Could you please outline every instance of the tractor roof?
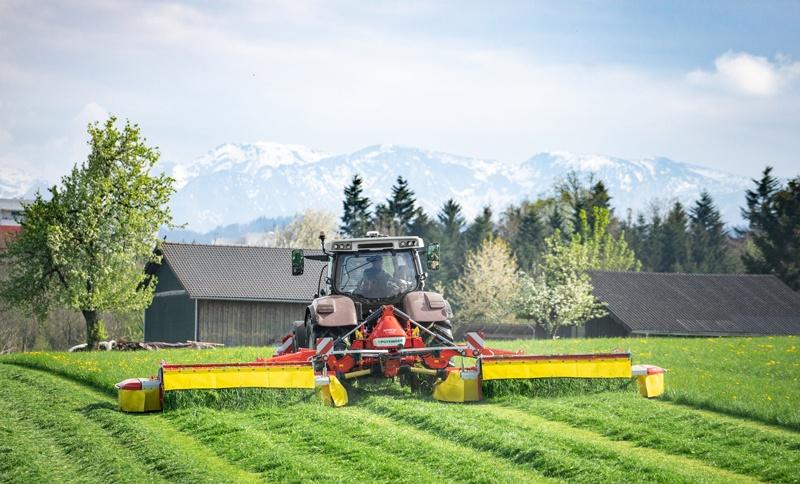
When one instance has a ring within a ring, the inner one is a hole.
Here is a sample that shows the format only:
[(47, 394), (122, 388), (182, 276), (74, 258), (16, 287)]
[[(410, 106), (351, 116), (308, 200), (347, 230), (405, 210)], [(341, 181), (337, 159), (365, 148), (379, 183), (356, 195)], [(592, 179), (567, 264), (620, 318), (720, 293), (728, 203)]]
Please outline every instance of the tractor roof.
[(385, 250), (389, 249), (400, 250), (416, 249), (424, 247), (424, 243), (422, 238), (415, 236), (387, 236), (375, 235), (369, 237), (334, 240), (326, 243), (326, 249), (330, 251), (343, 252), (351, 252), (369, 250)]

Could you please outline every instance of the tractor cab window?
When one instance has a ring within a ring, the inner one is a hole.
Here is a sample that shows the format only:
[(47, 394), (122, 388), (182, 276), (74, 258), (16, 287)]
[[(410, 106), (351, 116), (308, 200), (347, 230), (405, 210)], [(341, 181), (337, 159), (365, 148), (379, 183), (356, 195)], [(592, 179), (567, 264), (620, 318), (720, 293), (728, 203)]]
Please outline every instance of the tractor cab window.
[(368, 300), (392, 299), (405, 293), (414, 290), (418, 284), (417, 269), (414, 263), (414, 258), (412, 252), (403, 252), (377, 251), (373, 252), (346, 254), (339, 255), (335, 278), (335, 286), (338, 292), (348, 294)]

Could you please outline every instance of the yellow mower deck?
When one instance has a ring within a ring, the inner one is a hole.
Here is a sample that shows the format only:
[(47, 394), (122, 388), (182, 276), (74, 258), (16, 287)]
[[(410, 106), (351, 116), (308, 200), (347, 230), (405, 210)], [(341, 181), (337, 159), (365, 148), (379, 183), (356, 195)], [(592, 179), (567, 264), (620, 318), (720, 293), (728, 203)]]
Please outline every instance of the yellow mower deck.
[[(437, 370), (418, 365), (406, 368), (408, 372), (439, 376), (432, 393), (435, 399), (448, 402), (468, 402), (482, 400), (482, 382), (493, 380), (559, 378), (601, 379), (617, 379), (636, 378), (642, 395), (649, 398), (660, 396), (664, 390), (664, 369), (649, 365), (632, 365), (630, 353), (582, 354), (574, 355), (527, 355), (483, 347), (482, 337), (475, 333), (468, 333), (466, 345), (435, 349), (449, 351), (476, 360), (473, 367), (449, 367)], [(336, 407), (347, 405), (348, 397), (345, 380), (372, 375), (371, 368), (342, 374), (330, 371), (314, 372), (314, 358), (328, 359), (332, 347), (325, 351), (304, 349), (297, 352), (251, 363), (173, 365), (162, 363), (159, 379), (130, 379), (118, 384), (120, 408), (125, 411), (138, 412), (160, 410), (163, 392), (181, 390), (248, 388), (300, 389), (316, 389), (323, 402)], [(419, 349), (400, 350), (393, 354), (400, 358), (404, 354), (419, 354)]]

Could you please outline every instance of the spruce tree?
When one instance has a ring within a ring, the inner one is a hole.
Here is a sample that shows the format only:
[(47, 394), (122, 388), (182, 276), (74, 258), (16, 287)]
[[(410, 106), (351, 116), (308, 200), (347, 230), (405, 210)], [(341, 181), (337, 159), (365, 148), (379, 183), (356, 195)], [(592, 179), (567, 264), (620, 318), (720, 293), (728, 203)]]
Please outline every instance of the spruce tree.
[(363, 180), (358, 174), (354, 175), (350, 185), (344, 189), (343, 213), (341, 219), (342, 223), (340, 229), (344, 235), (352, 237), (363, 237), (369, 229), (371, 223), (370, 206), (370, 199), (363, 195)]
[(373, 229), (385, 235), (398, 235), (396, 224), (394, 222), (391, 212), (386, 203), (380, 203), (375, 206), (371, 224)]
[(426, 241), (432, 241), (438, 238), (438, 232), (437, 227), (434, 221), (430, 219), (430, 218), (421, 207), (417, 207), (415, 211), (414, 217), (409, 227), (408, 234), (409, 235), (417, 236), (422, 238)]
[(535, 259), (543, 248), (545, 235), (545, 228), (540, 219), (536, 204), (524, 202), (518, 206), (510, 206), (503, 215), (501, 234), (508, 241), (521, 270), (530, 270)]
[(775, 245), (776, 240), (770, 235), (778, 224), (774, 206), (774, 198), (780, 187), (779, 181), (771, 174), (773, 168), (767, 165), (760, 180), (752, 180), (756, 185), (755, 190), (746, 190), (746, 208), (742, 209), (742, 215), (749, 223), (747, 235), (753, 243), (756, 250), (752, 252), (745, 252), (742, 256), (742, 260), (749, 273), (771, 273), (772, 265), (768, 260), (776, 261), (778, 249)]
[(439, 271), (430, 274), (432, 284), (444, 289), (450, 288), (462, 273), (465, 257), (465, 238), (463, 234), (466, 223), (460, 204), (451, 199), (445, 202), (437, 215), (437, 231), (440, 248), (441, 267)]
[(461, 206), (451, 198), (444, 203), (440, 211), (437, 215), (437, 218), (444, 236), (450, 238), (454, 239), (459, 236), (464, 228), (466, 221), (463, 215)]
[(602, 180), (598, 180), (590, 189), (588, 194), (587, 201), (584, 205), (586, 206), (585, 210), (588, 217), (588, 223), (592, 226), (594, 223), (594, 215), (596, 207), (608, 211), (611, 217), (613, 218), (613, 210), (610, 205), (611, 196)]
[(396, 233), (400, 235), (407, 234), (410, 230), (413, 220), (417, 213), (415, 203), (414, 192), (409, 188), (407, 180), (400, 176), (398, 176), (396, 183), (392, 188), (392, 197), (387, 200), (387, 206), (393, 220)]
[(800, 289), (800, 224), (800, 176), (788, 181), (785, 187), (781, 188), (779, 183), (771, 174), (772, 167), (767, 167), (757, 185), (755, 190), (748, 190), (746, 196), (747, 208), (743, 210), (743, 215), (749, 222), (749, 236), (755, 248), (755, 253), (747, 253), (742, 257), (748, 271), (752, 273), (773, 273), (793, 289)]
[(689, 254), (688, 216), (683, 206), (680, 202), (675, 202), (664, 221), (661, 233), (661, 262), (657, 270), (661, 272), (681, 272), (687, 270)]
[(477, 216), (467, 229), (465, 236), (466, 240), (466, 246), (467, 250), (474, 250), (481, 246), (484, 240), (489, 237), (494, 236), (495, 233), (492, 218), (493, 214), (490, 206), (485, 206), (480, 215)]
[(714, 204), (711, 196), (707, 191), (703, 191), (700, 197), (690, 211), (690, 267), (692, 272), (719, 273), (729, 272), (732, 268), (728, 242), (728, 236), (721, 218), (720, 213)]

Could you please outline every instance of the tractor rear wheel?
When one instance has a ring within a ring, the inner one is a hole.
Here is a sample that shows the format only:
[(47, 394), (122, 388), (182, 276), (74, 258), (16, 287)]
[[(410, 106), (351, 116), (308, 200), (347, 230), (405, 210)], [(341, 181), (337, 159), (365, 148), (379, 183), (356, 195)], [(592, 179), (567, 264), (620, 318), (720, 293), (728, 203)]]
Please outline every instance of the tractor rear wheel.
[(442, 338), (440, 339), (428, 334), (427, 333), (426, 344), (429, 346), (440, 346), (445, 344), (445, 341), (451, 344), (455, 343), (452, 331), (452, 325), (448, 319), (444, 321), (439, 321), (431, 323), (426, 327), (431, 331)]
[(303, 321), (299, 321), (294, 323), (293, 332), (293, 348), (295, 352), (304, 347), (308, 341), (308, 337), (305, 325)]

